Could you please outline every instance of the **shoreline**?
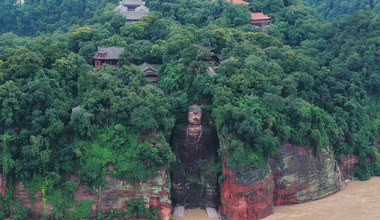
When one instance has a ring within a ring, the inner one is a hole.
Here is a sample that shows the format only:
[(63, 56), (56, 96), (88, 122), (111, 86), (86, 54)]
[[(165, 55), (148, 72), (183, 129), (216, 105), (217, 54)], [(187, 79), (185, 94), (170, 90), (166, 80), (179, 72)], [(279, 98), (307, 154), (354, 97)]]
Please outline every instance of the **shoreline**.
[(343, 190), (325, 197), (322, 199), (300, 204), (276, 206), (274, 208), (274, 214), (267, 217), (265, 220), (291, 219), (302, 220), (306, 219), (310, 220), (341, 219), (380, 219), (380, 177), (373, 177), (365, 181), (359, 181), (357, 180), (348, 182), (348, 186)]
[[(318, 200), (300, 204), (275, 206), (273, 214), (265, 218), (265, 220), (286, 220), (290, 219), (295, 220), (324, 220), (329, 219), (333, 220), (340, 219), (380, 219), (380, 177), (375, 176), (365, 181), (356, 180), (348, 182), (346, 187), (342, 190)], [(205, 210), (198, 208), (196, 209), (187, 209), (184, 218), (175, 217), (174, 220), (218, 220), (218, 218), (208, 218)]]

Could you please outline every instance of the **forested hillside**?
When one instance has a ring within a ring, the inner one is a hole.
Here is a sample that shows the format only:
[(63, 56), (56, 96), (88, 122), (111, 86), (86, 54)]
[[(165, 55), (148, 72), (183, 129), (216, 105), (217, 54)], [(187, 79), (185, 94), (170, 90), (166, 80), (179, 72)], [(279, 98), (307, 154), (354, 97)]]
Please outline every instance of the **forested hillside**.
[[(232, 145), (220, 151), (220, 155), (229, 155), (229, 167), (264, 166), (277, 152), (277, 147), (286, 143), (311, 147), (318, 152), (325, 148), (333, 149), (337, 160), (346, 155), (358, 155), (359, 161), (356, 173), (362, 180), (380, 174), (380, 155), (376, 143), (380, 135), (380, 31), (379, 3), (375, 1), (310, 1), (310, 6), (299, 0), (276, 0), (254, 1), (249, 5), (235, 5), (222, 0), (146, 0), (150, 13), (138, 22), (127, 24), (124, 17), (114, 12), (118, 0), (25, 0), (25, 5), (15, 5), (13, 0), (0, 1), (0, 139), (1, 147), (0, 166), (9, 187), (4, 198), (0, 196), (0, 219), (7, 217), (21, 218), (25, 214), (12, 199), (12, 182), (21, 181), (27, 188), (43, 190), (47, 202), (55, 206), (54, 215), (58, 218), (79, 217), (72, 210), (72, 192), (78, 186), (65, 182), (73, 174), (79, 176), (82, 183), (94, 188), (101, 186), (106, 187), (105, 177), (109, 166), (113, 166), (112, 176), (140, 182), (157, 173), (159, 167), (171, 168), (176, 159), (167, 140), (176, 121), (183, 121), (189, 105), (204, 99), (212, 100), (212, 119), (215, 123), (219, 136), (230, 140)], [(100, 69), (93, 69), (93, 58), (98, 46), (118, 46), (126, 48), (120, 61), (123, 65), (121, 69), (106, 65)], [(144, 62), (162, 64), (158, 72), (160, 79), (158, 85), (146, 80), (141, 70), (135, 66)], [(273, 18), (272, 27), (262, 29), (249, 25), (250, 11), (263, 11)], [(222, 60), (215, 75), (208, 73), (209, 67), (217, 67), (211, 58), (212, 53), (220, 54)], [(142, 137), (153, 133), (154, 137), (141, 141)], [(152, 140), (161, 147), (151, 148)], [(355, 13), (356, 9), (367, 9)]]
[(340, 19), (344, 18), (360, 10), (366, 10), (373, 11), (376, 13), (380, 13), (380, 1), (376, 0), (353, 0), (349, 1), (335, 0), (307, 0), (311, 7), (315, 8), (322, 16), (329, 20)]

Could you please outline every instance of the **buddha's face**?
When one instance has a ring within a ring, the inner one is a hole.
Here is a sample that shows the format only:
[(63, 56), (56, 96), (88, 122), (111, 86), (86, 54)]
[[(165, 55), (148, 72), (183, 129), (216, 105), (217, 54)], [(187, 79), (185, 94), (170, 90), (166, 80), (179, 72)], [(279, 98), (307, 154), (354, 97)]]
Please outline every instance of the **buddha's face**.
[(202, 131), (202, 125), (194, 124), (189, 124), (187, 127), (187, 135), (190, 136), (195, 137), (199, 137), (201, 135)]
[(194, 124), (198, 125), (201, 124), (202, 112), (189, 112), (188, 115), (188, 120), (190, 124)]

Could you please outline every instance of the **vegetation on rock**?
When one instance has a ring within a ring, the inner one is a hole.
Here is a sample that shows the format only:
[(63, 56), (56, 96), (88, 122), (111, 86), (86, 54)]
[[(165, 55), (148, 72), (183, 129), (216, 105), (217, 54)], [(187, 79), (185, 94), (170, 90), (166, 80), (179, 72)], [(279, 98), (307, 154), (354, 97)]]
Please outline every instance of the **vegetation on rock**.
[[(55, 207), (53, 214), (56, 218), (71, 215), (66, 213), (72, 206), (72, 193), (75, 187), (67, 182), (71, 174), (80, 176), (81, 183), (91, 187), (106, 186), (105, 175), (109, 173), (116, 178), (123, 178), (133, 181), (143, 181), (161, 166), (169, 167), (176, 159), (165, 138), (170, 134), (176, 120), (181, 121), (189, 104), (205, 99), (212, 100), (212, 116), (220, 137), (228, 140), (229, 146), (222, 146), (221, 153), (228, 156), (230, 167), (265, 166), (270, 158), (276, 155), (278, 146), (286, 143), (313, 147), (318, 153), (323, 148), (331, 147), (338, 158), (351, 153), (360, 157), (356, 173), (362, 180), (380, 174), (380, 158), (376, 140), (380, 135), (380, 68), (379, 64), (380, 30), (379, 4), (375, 1), (343, 1), (338, 6), (337, 1), (308, 1), (313, 8), (298, 0), (272, 0), (254, 1), (249, 5), (235, 5), (222, 0), (147, 0), (146, 4), (152, 12), (136, 23), (126, 23), (124, 17), (114, 12), (118, 0), (49, 1), (37, 0), (15, 5), (13, 0), (5, 0), (0, 2), (0, 113), (0, 167), (8, 185), (20, 181), (39, 190), (46, 189), (46, 200)], [(100, 69), (92, 69), (92, 57), (98, 46), (117, 46), (126, 48), (120, 59), (121, 70), (108, 65)], [(9, 188), (5, 198), (0, 197), (0, 217), (21, 218), (25, 213), (12, 204)], [(262, 11), (273, 17), (273, 26), (262, 29), (249, 25), (250, 11)], [(149, 83), (137, 65), (145, 62), (163, 64), (158, 71), (160, 79), (158, 84)], [(89, 204), (83, 202), (75, 213), (77, 218), (86, 217)], [(212, 60), (215, 53), (223, 60), (219, 63)], [(209, 68), (217, 69), (216, 74), (209, 74)], [(356, 12), (356, 8), (367, 10)]]

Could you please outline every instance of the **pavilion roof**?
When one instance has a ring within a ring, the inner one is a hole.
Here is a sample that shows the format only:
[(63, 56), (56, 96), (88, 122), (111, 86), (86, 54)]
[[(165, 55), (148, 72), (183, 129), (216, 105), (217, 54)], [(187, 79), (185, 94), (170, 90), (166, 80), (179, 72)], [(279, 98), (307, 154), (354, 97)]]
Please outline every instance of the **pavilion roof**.
[[(94, 58), (97, 59), (119, 59), (120, 55), (124, 50), (124, 48), (122, 47), (98, 47), (98, 51), (95, 54)], [(103, 53), (105, 54), (105, 57), (100, 57), (100, 54)]]
[(246, 5), (250, 4), (250, 3), (243, 0), (227, 0), (227, 2), (230, 2), (236, 4), (246, 4)]
[(251, 14), (251, 19), (254, 20), (259, 20), (270, 19), (272, 18), (266, 15), (262, 12), (254, 12), (252, 13)]

